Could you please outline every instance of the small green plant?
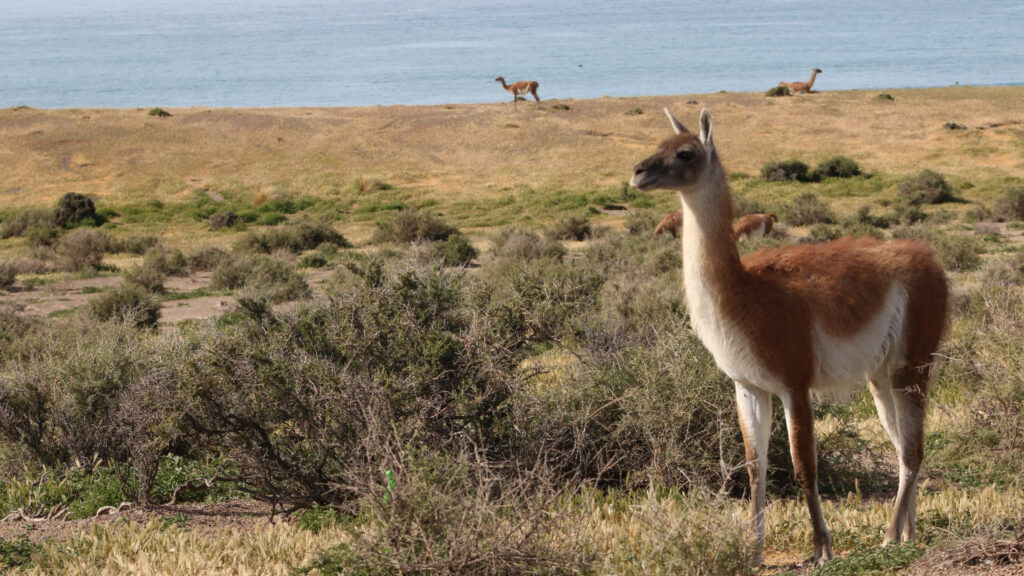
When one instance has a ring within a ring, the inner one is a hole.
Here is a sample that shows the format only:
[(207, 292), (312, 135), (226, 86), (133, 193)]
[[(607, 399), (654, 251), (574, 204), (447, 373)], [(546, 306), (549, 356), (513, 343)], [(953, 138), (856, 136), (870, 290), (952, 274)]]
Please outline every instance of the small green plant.
[(153, 108), (149, 109), (148, 114), (149, 116), (162, 117), (170, 117), (173, 115), (167, 111), (163, 109), (158, 107)]
[(287, 216), (279, 212), (270, 212), (263, 214), (257, 219), (256, 224), (263, 226), (275, 226), (283, 223), (287, 221)]
[(765, 96), (770, 97), (779, 97), (790, 96), (791, 92), (789, 88), (785, 86), (780, 85), (771, 88), (765, 92)]
[(637, 107), (629, 110), (624, 113), (627, 115), (642, 115), (644, 112), (642, 108)]
[(330, 506), (320, 506), (314, 505), (313, 507), (298, 511), (295, 516), (299, 526), (303, 529), (314, 533), (318, 533), (323, 529), (339, 523), (344, 518), (337, 508)]
[(174, 527), (183, 528), (187, 527), (191, 519), (190, 515), (180, 512), (178, 513), (162, 516), (159, 519), (160, 524), (165, 527), (176, 526)]
[(571, 110), (570, 106), (566, 104), (562, 103), (556, 103), (551, 106), (551, 109), (556, 110), (563, 111), (567, 111)]
[(855, 576), (876, 575), (881, 576), (894, 573), (908, 566), (926, 552), (928, 548), (920, 547), (913, 543), (898, 545), (891, 545), (883, 547), (860, 548), (846, 556), (835, 559), (812, 572), (813, 576)]
[(32, 543), (28, 538), (27, 534), (23, 534), (16, 539), (10, 540), (4, 538), (0, 538), (0, 568), (12, 568), (32, 565), (32, 556), (41, 552), (42, 548), (40, 545)]
[(943, 124), (943, 128), (950, 131), (960, 131), (967, 130), (966, 126), (953, 122), (948, 122)]
[(875, 98), (875, 100), (885, 102), (891, 102), (896, 99), (890, 94), (886, 93), (879, 93)]

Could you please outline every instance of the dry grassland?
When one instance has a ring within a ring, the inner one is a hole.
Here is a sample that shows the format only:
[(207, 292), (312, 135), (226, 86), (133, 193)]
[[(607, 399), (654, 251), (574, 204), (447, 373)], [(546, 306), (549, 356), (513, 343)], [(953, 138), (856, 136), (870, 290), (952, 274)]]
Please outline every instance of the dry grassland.
[[(1024, 177), (1024, 87), (954, 87), (939, 89), (890, 91), (894, 101), (879, 100), (875, 91), (829, 92), (785, 98), (767, 98), (754, 92), (548, 102), (538, 111), (529, 106), (516, 113), (503, 104), (402, 107), (259, 109), (170, 109), (173, 117), (155, 117), (142, 110), (0, 110), (0, 164), (6, 168), (0, 195), (4, 207), (52, 204), (64, 193), (75, 190), (103, 202), (137, 201), (152, 198), (171, 203), (202, 187), (212, 191), (240, 186), (259, 191), (274, 187), (315, 195), (328, 194), (361, 179), (380, 179), (445, 204), (462, 200), (500, 197), (519, 188), (585, 190), (619, 185), (628, 178), (630, 167), (668, 132), (661, 108), (670, 107), (680, 119), (693, 121), (703, 106), (713, 111), (718, 145), (728, 170), (754, 174), (769, 160), (796, 157), (812, 163), (839, 153), (856, 159), (867, 172), (910, 173), (928, 167), (958, 179)], [(969, 128), (955, 132), (942, 128), (949, 121)]]

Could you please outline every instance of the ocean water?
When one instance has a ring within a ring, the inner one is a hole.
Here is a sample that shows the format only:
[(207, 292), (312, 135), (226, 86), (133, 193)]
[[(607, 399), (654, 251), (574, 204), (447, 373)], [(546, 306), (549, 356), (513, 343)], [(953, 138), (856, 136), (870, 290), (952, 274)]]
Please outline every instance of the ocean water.
[(822, 68), (815, 88), (827, 90), (1014, 84), (1024, 84), (1024, 0), (735, 0), (731, 1), (491, 0), (0, 0), (0, 107), (23, 105), (41, 108), (179, 106), (333, 106), (493, 102), (509, 99), (493, 78), (538, 80), (541, 99), (766, 90), (781, 81), (808, 80), (812, 67)]

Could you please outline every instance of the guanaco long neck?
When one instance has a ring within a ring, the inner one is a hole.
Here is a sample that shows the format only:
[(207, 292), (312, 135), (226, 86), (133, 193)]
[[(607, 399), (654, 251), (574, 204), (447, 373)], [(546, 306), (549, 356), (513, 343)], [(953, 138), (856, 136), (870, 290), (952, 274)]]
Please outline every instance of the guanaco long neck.
[(815, 70), (812, 71), (812, 75), (808, 83), (808, 91), (810, 90), (814, 83), (818, 72), (816, 68)]
[(733, 292), (730, 287), (742, 286), (741, 278), (744, 273), (732, 229), (732, 213), (731, 198), (724, 171), (717, 157), (713, 156), (705, 175), (694, 190), (680, 192), (683, 217), (683, 253), (684, 283), (688, 300), (711, 300), (693, 304), (711, 305), (717, 308), (725, 294)]

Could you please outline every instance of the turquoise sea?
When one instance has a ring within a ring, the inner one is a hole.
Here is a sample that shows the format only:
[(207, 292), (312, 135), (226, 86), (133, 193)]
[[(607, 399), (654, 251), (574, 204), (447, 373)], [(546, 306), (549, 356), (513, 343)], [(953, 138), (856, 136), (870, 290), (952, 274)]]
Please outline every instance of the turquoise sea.
[(1024, 83), (1024, 3), (1020, 0), (725, 0), (720, 2), (568, 0), (388, 0), (0, 0), (0, 107), (24, 105), (40, 108), (178, 106), (332, 106), (490, 102), (507, 99), (493, 78), (538, 80), (542, 99), (766, 90), (780, 81), (807, 80), (813, 67), (823, 69), (815, 87), (821, 90), (866, 89)]

